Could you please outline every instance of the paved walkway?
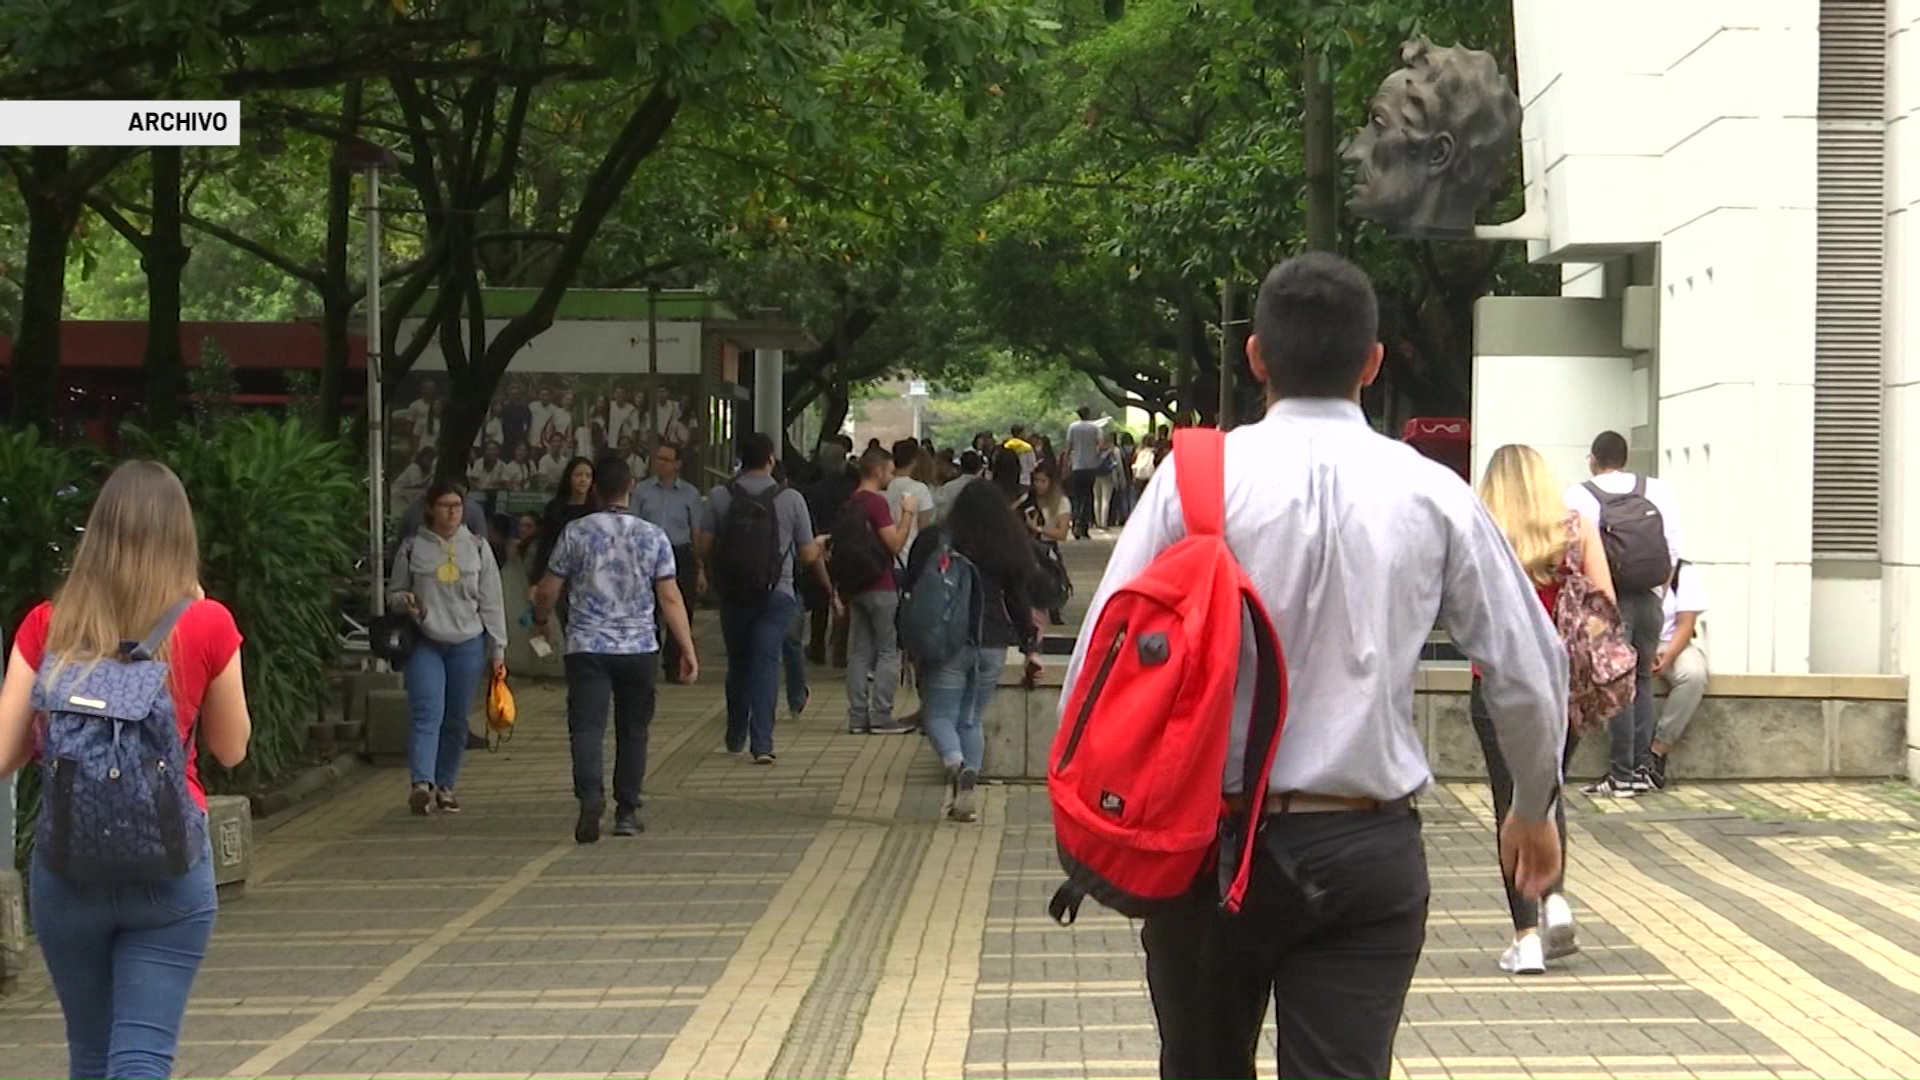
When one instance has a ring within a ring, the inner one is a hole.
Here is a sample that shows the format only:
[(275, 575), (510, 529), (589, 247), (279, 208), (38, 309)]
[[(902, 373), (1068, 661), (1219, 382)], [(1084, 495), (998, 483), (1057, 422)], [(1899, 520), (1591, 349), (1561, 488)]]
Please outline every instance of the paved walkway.
[[(261, 837), (257, 876), (245, 898), (226, 904), (192, 1004), (178, 1067), (180, 1076), (876, 1076), (1001, 1077), (1154, 1075), (1157, 1050), (1133, 926), (1095, 909), (1069, 930), (1048, 921), (1044, 901), (1058, 880), (1042, 790), (990, 787), (979, 826), (944, 823), (935, 761), (920, 739), (843, 735), (844, 695), (822, 676), (808, 717), (781, 727), (780, 762), (761, 768), (720, 752), (720, 694), (712, 674), (701, 687), (665, 689), (655, 730), (644, 837), (575, 846), (560, 690), (523, 687), (521, 732), (504, 752), (470, 757), (459, 817), (410, 818), (400, 770), (384, 770)], [(1423, 802), (1435, 892), (1427, 948), (1398, 1046), (1398, 1076), (1920, 1077), (1920, 797), (1900, 786), (1776, 785), (1691, 786), (1630, 804), (1595, 806), (1576, 796), (1571, 887), (1586, 950), (1550, 975), (1517, 982), (1493, 966), (1506, 932), (1482, 788), (1462, 783), (1442, 786)], [(43, 986), (0, 1006), (0, 1074), (65, 1075), (59, 1012)]]

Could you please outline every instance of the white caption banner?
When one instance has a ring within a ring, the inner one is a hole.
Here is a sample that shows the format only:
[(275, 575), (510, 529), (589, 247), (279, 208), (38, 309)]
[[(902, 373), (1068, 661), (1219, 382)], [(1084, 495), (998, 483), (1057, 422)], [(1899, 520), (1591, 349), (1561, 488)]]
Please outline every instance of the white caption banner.
[(240, 137), (240, 103), (236, 101), (0, 100), (0, 145), (27, 146), (238, 146)]

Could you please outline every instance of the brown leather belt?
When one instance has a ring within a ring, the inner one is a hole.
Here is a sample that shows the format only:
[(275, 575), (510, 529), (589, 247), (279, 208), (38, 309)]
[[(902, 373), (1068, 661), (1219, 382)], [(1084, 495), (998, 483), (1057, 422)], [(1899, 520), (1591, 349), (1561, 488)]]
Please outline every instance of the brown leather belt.
[[(1386, 801), (1365, 797), (1332, 796), (1304, 792), (1271, 792), (1266, 796), (1262, 814), (1269, 816), (1293, 813), (1342, 812), (1376, 813), (1404, 808), (1411, 804), (1411, 795)], [(1228, 807), (1236, 815), (1244, 813), (1248, 807), (1245, 795), (1226, 795), (1225, 799)]]

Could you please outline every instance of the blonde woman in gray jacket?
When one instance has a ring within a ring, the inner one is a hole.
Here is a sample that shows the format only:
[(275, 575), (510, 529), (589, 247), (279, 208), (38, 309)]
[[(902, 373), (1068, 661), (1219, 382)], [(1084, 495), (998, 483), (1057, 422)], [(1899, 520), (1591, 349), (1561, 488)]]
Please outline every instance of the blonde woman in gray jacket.
[(507, 635), (499, 568), (489, 543), (463, 526), (464, 496), (458, 487), (442, 479), (427, 489), (425, 521), (417, 532), (401, 541), (390, 579), (389, 605), (414, 617), (420, 628), (419, 643), (404, 666), (411, 718), (408, 753), (411, 778), (409, 805), (415, 815), (460, 810), (455, 787), (468, 736), (468, 713), (484, 672), (503, 669)]

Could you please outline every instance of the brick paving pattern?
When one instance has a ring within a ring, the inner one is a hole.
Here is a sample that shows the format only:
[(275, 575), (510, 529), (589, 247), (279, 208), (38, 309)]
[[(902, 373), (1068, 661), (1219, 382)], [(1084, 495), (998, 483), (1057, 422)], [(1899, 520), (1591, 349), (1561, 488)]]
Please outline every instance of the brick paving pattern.
[[(574, 845), (561, 689), (523, 687), (520, 732), (502, 753), (470, 756), (459, 817), (411, 818), (403, 804), (404, 771), (384, 770), (264, 833), (247, 895), (226, 904), (191, 1005), (178, 1065), (179, 1076), (476, 1077), (924, 1076), (997, 1078), (1154, 1076), (1157, 1050), (1134, 925), (1094, 907), (1070, 930), (1052, 925), (1044, 906), (1059, 877), (1040, 788), (988, 787), (978, 827), (943, 822), (937, 764), (921, 739), (846, 737), (838, 678), (821, 672), (808, 716), (780, 726), (780, 762), (761, 768), (720, 752), (720, 673), (711, 669), (700, 687), (663, 689), (641, 838)], [(1396, 1076), (1920, 1077), (1920, 797), (1903, 785), (1777, 784), (1695, 785), (1623, 805), (1572, 798), (1570, 896), (1581, 919), (1582, 952), (1541, 977), (1516, 981), (1493, 965), (1507, 933), (1483, 787), (1445, 783), (1422, 798), (1434, 892), (1427, 945), (1397, 1046)], [(41, 979), (0, 1005), (0, 1074), (62, 1076), (66, 1065), (58, 1009)]]

